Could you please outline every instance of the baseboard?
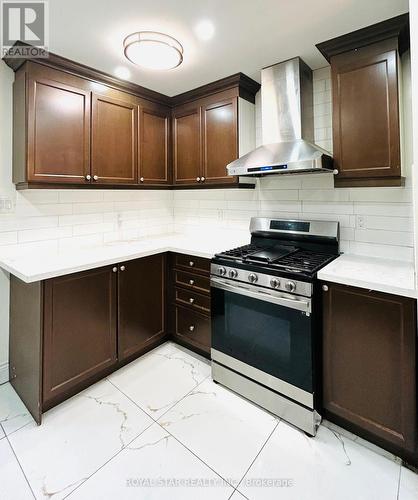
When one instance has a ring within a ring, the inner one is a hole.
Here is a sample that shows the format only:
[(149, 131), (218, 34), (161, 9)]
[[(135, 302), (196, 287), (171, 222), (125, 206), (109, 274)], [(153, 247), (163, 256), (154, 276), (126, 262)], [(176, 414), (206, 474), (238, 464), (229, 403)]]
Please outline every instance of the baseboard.
[(8, 362), (3, 362), (5, 363), (0, 364), (0, 384), (7, 383), (5, 382), (9, 381), (9, 366)]

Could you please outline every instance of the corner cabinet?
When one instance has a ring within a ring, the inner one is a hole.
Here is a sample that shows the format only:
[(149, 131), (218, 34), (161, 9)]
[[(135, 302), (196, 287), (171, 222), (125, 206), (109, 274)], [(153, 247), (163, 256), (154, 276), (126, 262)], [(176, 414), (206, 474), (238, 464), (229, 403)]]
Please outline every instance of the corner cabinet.
[(331, 283), (323, 284), (323, 399), (324, 417), (409, 460), (418, 463), (417, 437), (416, 346), (417, 331), (416, 318), (416, 300), (388, 294)]
[[(226, 172), (227, 164), (255, 147), (255, 94), (261, 85), (240, 73), (171, 98), (49, 53), (48, 59), (38, 60), (5, 58), (5, 62), (15, 70), (13, 108), (13, 180), (18, 189), (63, 187), (106, 188), (166, 188), (240, 185), (238, 179), (228, 176)], [(254, 187), (254, 181), (248, 181), (245, 187)]]
[(49, 279), (44, 281), (27, 284), (11, 275), (10, 326), (10, 382), (37, 422), (41, 421), (42, 413), (68, 398), (157, 345), (165, 338), (165, 253), (127, 262)]
[(400, 134), (399, 69), (399, 57), (408, 47), (407, 32), (409, 28), (409, 15), (403, 15), (317, 45), (317, 46), (331, 64), (333, 123), (334, 165), (338, 173), (335, 177), (335, 187), (378, 186), (401, 186), (404, 182), (401, 171)]
[[(219, 93), (173, 108), (173, 144), (174, 166), (174, 185), (188, 187), (230, 185), (240, 186), (239, 178), (227, 175), (226, 166), (231, 162), (255, 147), (255, 125), (254, 104), (239, 97), (234, 90)], [(239, 121), (240, 109), (247, 119)], [(241, 138), (250, 136), (250, 141), (245, 141)]]

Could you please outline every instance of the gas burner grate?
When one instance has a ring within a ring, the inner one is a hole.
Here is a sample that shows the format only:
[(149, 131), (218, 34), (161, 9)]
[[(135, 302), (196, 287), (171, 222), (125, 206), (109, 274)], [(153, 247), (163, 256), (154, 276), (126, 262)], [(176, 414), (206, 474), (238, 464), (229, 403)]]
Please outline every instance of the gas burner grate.
[(314, 273), (329, 262), (333, 260), (336, 256), (332, 255), (301, 250), (288, 256), (283, 257), (271, 265), (275, 267), (287, 268), (297, 272), (305, 272)]
[(253, 244), (249, 244), (226, 251), (215, 255), (218, 257), (224, 257), (232, 259), (243, 259), (249, 255), (263, 249), (263, 247)]

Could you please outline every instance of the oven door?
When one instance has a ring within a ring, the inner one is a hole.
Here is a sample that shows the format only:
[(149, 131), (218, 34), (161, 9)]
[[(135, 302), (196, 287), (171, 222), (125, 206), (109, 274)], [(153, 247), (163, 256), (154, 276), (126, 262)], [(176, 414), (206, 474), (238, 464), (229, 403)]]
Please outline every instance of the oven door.
[(211, 281), (212, 309), (212, 360), (304, 404), (312, 407), (313, 378), (311, 299), (271, 290), (212, 277)]

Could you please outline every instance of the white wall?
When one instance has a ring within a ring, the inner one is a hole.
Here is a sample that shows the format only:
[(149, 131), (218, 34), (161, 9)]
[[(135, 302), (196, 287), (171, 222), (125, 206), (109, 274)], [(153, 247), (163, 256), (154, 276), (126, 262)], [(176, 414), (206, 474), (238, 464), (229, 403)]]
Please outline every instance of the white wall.
[[(418, 2), (415, 0), (410, 0), (410, 24), (411, 46), (411, 63), (412, 83), (411, 87), (412, 97), (412, 113), (413, 119), (412, 134), (413, 156), (412, 183), (414, 206), (414, 219), (415, 251), (415, 267), (417, 270), (418, 262), (418, 244), (417, 240), (418, 236), (418, 217), (416, 216), (418, 208), (418, 174), (416, 170), (418, 163)], [(417, 287), (418, 285), (418, 277), (417, 280)]]
[[(412, 261), (414, 257), (412, 193), (410, 144), (403, 148), (403, 172), (406, 177), (406, 188), (345, 188), (333, 189), (333, 174), (323, 174), (292, 176), (271, 175), (257, 181), (256, 191), (213, 190), (195, 191), (175, 191), (174, 196), (175, 228), (179, 231), (190, 230), (202, 225), (229, 228), (248, 229), (250, 216), (259, 216), (322, 220), (339, 220), (341, 226), (342, 250), (349, 253)], [(330, 68), (326, 68), (314, 71), (314, 103), (315, 139), (318, 145), (332, 152), (332, 122)], [(403, 79), (402, 94), (406, 111), (410, 108), (410, 67), (408, 53), (402, 60)], [(262, 142), (260, 95), (256, 97), (256, 130), (257, 146)], [(410, 112), (404, 112), (404, 140), (410, 143)]]

